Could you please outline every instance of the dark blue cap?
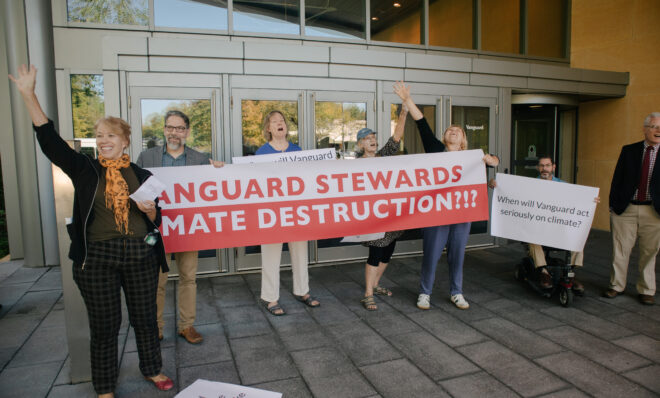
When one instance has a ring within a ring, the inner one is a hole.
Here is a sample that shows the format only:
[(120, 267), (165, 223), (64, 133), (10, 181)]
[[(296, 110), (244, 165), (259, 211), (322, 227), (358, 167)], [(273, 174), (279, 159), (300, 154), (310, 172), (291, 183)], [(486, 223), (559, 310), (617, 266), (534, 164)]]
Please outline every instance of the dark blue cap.
[(366, 137), (371, 134), (375, 134), (375, 133), (372, 129), (368, 128), (365, 127), (365, 128), (360, 129), (357, 134), (357, 141), (358, 141)]

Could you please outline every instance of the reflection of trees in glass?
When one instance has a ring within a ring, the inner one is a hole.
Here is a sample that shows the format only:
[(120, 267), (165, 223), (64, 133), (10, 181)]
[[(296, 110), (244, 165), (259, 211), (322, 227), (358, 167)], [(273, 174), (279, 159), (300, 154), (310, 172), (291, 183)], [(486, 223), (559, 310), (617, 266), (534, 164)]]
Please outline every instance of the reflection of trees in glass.
[(79, 22), (87, 22), (113, 24), (140, 25), (146, 26), (149, 22), (148, 0), (67, 0), (68, 16), (68, 21)]
[(322, 148), (335, 147), (340, 153), (354, 150), (357, 131), (366, 126), (366, 103), (332, 102), (319, 101), (315, 103), (315, 126), (316, 148)]
[(142, 137), (145, 149), (150, 142), (161, 145), (164, 139), (163, 132), (165, 113), (170, 110), (178, 110), (186, 114), (190, 120), (190, 134), (186, 141), (186, 145), (199, 151), (210, 154), (212, 153), (212, 134), (210, 101), (205, 99), (204, 100), (174, 101), (166, 106), (159, 112), (152, 113), (146, 117), (146, 124), (143, 120), (142, 133)]
[(97, 120), (104, 116), (104, 106), (103, 75), (79, 75), (71, 75), (71, 90), (72, 112), (74, 138), (87, 138), (94, 137), (94, 125)]
[(262, 145), (266, 142), (262, 135), (263, 119), (270, 111), (279, 110), (285, 114), (289, 127), (289, 140), (294, 143), (298, 144), (298, 110), (297, 101), (251, 100), (243, 100), (241, 104), (242, 120), (243, 150), (243, 155), (253, 154)]

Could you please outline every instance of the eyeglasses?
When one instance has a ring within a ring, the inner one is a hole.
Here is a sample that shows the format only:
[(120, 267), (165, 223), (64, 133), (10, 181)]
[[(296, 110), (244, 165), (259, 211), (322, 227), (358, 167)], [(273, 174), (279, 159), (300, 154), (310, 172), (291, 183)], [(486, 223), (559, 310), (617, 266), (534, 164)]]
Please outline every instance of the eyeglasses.
[(164, 125), (165, 131), (170, 132), (170, 133), (175, 131), (178, 133), (182, 133), (189, 128), (185, 126), (178, 126)]
[(654, 130), (660, 130), (660, 126), (658, 125), (648, 125), (644, 127)]

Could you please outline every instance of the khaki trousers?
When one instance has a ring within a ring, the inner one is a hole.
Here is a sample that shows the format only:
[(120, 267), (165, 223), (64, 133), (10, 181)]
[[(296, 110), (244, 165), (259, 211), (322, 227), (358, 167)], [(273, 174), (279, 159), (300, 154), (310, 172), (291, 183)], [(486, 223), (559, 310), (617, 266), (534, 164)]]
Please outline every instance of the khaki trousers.
[[(262, 272), (261, 275), (261, 299), (267, 302), (274, 302), (279, 300), (279, 290), (280, 270), (282, 247), (282, 243), (261, 245)], [(299, 296), (303, 296), (309, 292), (308, 271), (308, 248), (307, 241), (298, 241), (296, 242), (288, 242), (289, 251), (291, 256), (292, 263), (293, 285), (293, 294)]]
[(610, 216), (613, 244), (613, 261), (610, 279), (610, 288), (620, 292), (625, 290), (630, 254), (637, 238), (639, 238), (639, 276), (636, 287), (639, 294), (654, 295), (656, 291), (655, 271), (656, 257), (660, 248), (660, 217), (651, 205), (636, 205), (630, 204), (620, 216), (610, 211)]
[[(529, 254), (532, 258), (534, 262), (536, 268), (548, 265), (547, 264), (543, 250), (541, 245), (529, 243), (528, 246)], [(583, 252), (577, 252), (571, 251), (570, 265), (579, 267), (583, 266)]]
[[(175, 259), (179, 273), (177, 301), (178, 305), (178, 317), (177, 328), (179, 332), (193, 325), (196, 317), (196, 274), (198, 266), (198, 251), (184, 252), (174, 253)], [(157, 318), (159, 330), (162, 330), (164, 326), (163, 314), (165, 299), (165, 293), (168, 273), (160, 272), (157, 293)], [(168, 265), (171, 263), (170, 254), (166, 254)]]

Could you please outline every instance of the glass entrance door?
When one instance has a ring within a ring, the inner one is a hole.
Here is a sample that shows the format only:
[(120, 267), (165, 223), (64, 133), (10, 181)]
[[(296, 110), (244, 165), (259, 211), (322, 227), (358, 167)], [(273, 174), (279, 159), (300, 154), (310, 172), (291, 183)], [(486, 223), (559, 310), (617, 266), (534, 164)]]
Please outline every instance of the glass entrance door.
[[(425, 153), (418, 130), (416, 123), (409, 114), (405, 121), (404, 132), (399, 154), (418, 154)], [(391, 94), (387, 94), (384, 98), (386, 106), (383, 116), (382, 125), (387, 126), (387, 134), (382, 137), (384, 141), (379, 140), (380, 145), (384, 145), (386, 140), (394, 134), (396, 126), (402, 107), (401, 102), (398, 96)], [(429, 124), (435, 130), (441, 118), (441, 107), (437, 105), (442, 101), (441, 97), (426, 95), (413, 95), (413, 100), (423, 114)], [(395, 255), (418, 253), (422, 251), (422, 236), (421, 229), (411, 229), (405, 231), (403, 235), (397, 240), (395, 251)]]
[(565, 181), (575, 182), (575, 168), (577, 107), (568, 105), (542, 104), (513, 104), (512, 109), (512, 174), (534, 178), (538, 176), (536, 165), (540, 156), (551, 156), (557, 165), (555, 176)]
[[(451, 117), (446, 120), (445, 128), (452, 124), (460, 125), (466, 132), (468, 144), (468, 149), (482, 149), (484, 153), (495, 153), (496, 99), (492, 98), (460, 97), (451, 97), (446, 100), (448, 113)], [(472, 223), (468, 245), (479, 245), (494, 244), (494, 239), (489, 232), (489, 225), (488, 221), (481, 221)], [(495, 170), (491, 168), (487, 168), (487, 179), (493, 178), (495, 174)], [(492, 191), (488, 190), (489, 204), (492, 199)]]
[[(373, 114), (373, 105), (374, 97), (372, 93), (343, 92), (309, 92), (307, 96), (309, 104), (308, 108), (313, 111), (313, 117), (307, 119), (314, 122), (310, 129), (314, 135), (314, 148), (323, 148), (334, 147), (340, 159), (356, 159), (357, 132), (362, 128), (367, 127), (374, 129), (375, 121)], [(368, 253), (367, 248), (359, 244), (351, 243), (341, 243), (342, 237), (324, 239), (316, 241), (314, 247), (314, 258), (316, 262), (339, 261), (366, 257)], [(379, 137), (385, 135), (378, 132)]]
[[(219, 90), (210, 88), (177, 88), (155, 87), (130, 87), (130, 123), (132, 127), (131, 159), (136, 160), (141, 152), (152, 147), (165, 145), (164, 136), (164, 114), (170, 110), (179, 110), (190, 118), (190, 134), (186, 141), (186, 145), (198, 151), (208, 154), (218, 160), (222, 160), (216, 149), (218, 137), (218, 127), (220, 123), (216, 115), (219, 115), (218, 107)], [(228, 270), (222, 260), (225, 251), (213, 249), (199, 252), (198, 273), (227, 272)], [(170, 275), (178, 274), (175, 261), (173, 259)]]
[[(308, 90), (275, 90), (233, 89), (232, 94), (232, 156), (252, 156), (257, 148), (266, 142), (262, 135), (263, 117), (272, 110), (277, 109), (282, 110), (289, 124), (290, 140), (300, 146), (303, 150), (335, 147), (340, 158), (351, 159), (355, 157), (356, 134), (359, 129), (366, 126), (373, 128), (375, 123), (374, 110), (374, 93), (312, 91)], [(362, 258), (366, 257), (367, 251), (360, 244), (340, 244), (341, 237), (310, 242), (310, 263)], [(234, 249), (236, 271), (258, 269), (261, 264), (259, 245)], [(282, 265), (290, 264), (290, 257), (286, 245), (283, 250)]]

